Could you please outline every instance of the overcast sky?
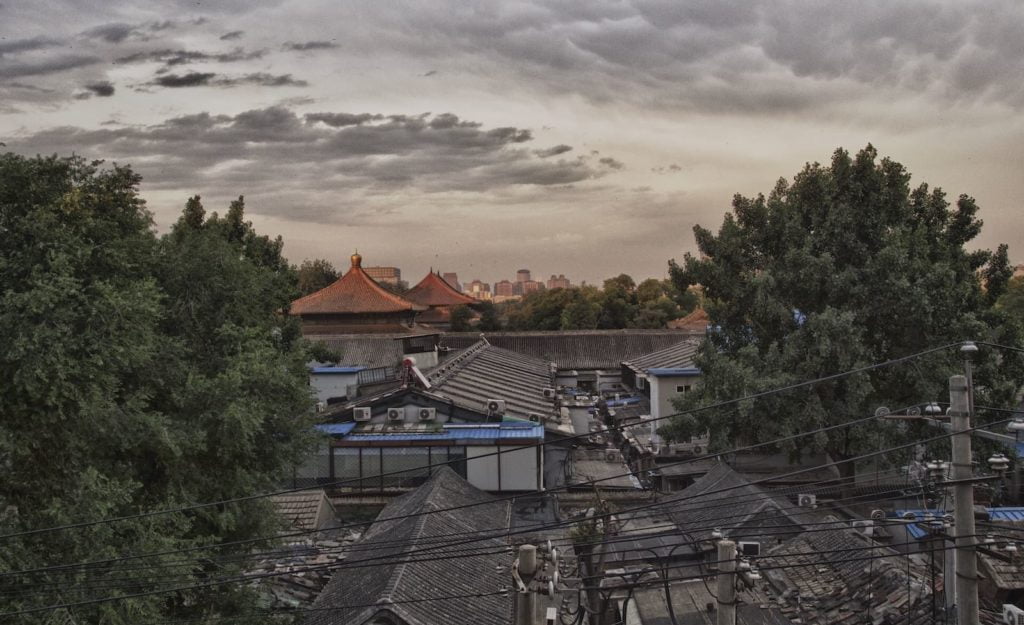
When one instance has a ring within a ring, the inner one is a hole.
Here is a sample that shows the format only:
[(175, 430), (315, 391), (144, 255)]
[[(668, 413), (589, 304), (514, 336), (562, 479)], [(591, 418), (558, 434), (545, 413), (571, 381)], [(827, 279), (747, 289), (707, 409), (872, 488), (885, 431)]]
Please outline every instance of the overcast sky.
[(413, 283), (432, 267), (469, 279), (499, 280), (526, 266), (541, 278), (557, 272), (594, 282), (623, 271), (640, 278), (665, 275), (667, 260), (695, 250), (692, 228), (696, 223), (717, 229), (734, 193), (767, 193), (780, 176), (791, 177), (808, 161), (827, 162), (836, 146), (855, 151), (868, 143), (907, 167), (915, 179), (977, 198), (986, 224), (977, 246), (1010, 243), (1011, 259), (1024, 263), (1024, 115), (1024, 2), (991, 0), (818, 2), (729, 0), (520, 2), (291, 0), (241, 0), (122, 3), (104, 1), (0, 0), (0, 140), (19, 153), (76, 153), (130, 164), (144, 176), (142, 191), (162, 230), (175, 220), (187, 197), (199, 192), (208, 210), (224, 210), (231, 198), (244, 193), (248, 212), (260, 232), (283, 235), (291, 261), (323, 256), (343, 268), (356, 247), (367, 265), (397, 265)]

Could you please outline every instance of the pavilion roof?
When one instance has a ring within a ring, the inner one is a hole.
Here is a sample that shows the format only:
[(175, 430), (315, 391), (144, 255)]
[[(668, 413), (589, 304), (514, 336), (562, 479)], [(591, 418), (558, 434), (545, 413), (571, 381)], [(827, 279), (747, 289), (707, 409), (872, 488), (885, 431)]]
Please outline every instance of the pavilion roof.
[(477, 300), (456, 290), (438, 274), (431, 271), (406, 294), (406, 298), (410, 301), (423, 306), (443, 306), (470, 305), (479, 304)]
[(351, 268), (341, 278), (324, 288), (292, 302), (290, 310), (292, 315), (330, 314), (393, 313), (407, 311), (423, 310), (424, 308), (386, 290), (364, 272), (361, 266), (361, 255), (353, 254)]

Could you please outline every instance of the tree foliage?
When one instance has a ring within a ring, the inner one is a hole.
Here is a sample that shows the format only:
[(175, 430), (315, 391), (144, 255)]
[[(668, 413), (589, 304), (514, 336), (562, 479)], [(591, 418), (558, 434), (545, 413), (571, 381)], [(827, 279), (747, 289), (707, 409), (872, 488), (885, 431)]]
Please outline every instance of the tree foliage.
[(454, 332), (462, 332), (471, 330), (471, 321), (473, 318), (473, 311), (468, 306), (460, 305), (452, 308), (450, 316), (450, 329)]
[(328, 261), (324, 259), (308, 259), (303, 261), (297, 270), (298, 287), (300, 295), (304, 296), (322, 289), (336, 281), (340, 277), (334, 266)]
[[(223, 218), (206, 214), (198, 196), (191, 198), (171, 232), (159, 240), (137, 189), (140, 178), (126, 167), (99, 168), (78, 158), (24, 158), (6, 153), (0, 157), (0, 367), (5, 383), (0, 389), (0, 457), (5, 477), (0, 483), (0, 533), (6, 534), (243, 496), (271, 489), (308, 447), (311, 403), (304, 366), (309, 354), (294, 322), (276, 313), (297, 294), (294, 275), (281, 255), (281, 241), (258, 235), (243, 218), (244, 205), (240, 197)], [(0, 568), (15, 571), (273, 535), (279, 524), (264, 500), (255, 501), (8, 539), (0, 553)], [(4, 594), (0, 611), (159, 589), (167, 584), (134, 575), (129, 561), (86, 570), (43, 571), (12, 576), (5, 583), (33, 592)], [(76, 621), (117, 624), (244, 613), (252, 604), (251, 589), (231, 584), (75, 608)], [(240, 573), (240, 564), (212, 566), (197, 559), (193, 568), (175, 568), (177, 586)], [(223, 547), (208, 555), (229, 556), (247, 547)], [(154, 566), (182, 557), (170, 555), (146, 560)], [(19, 622), (48, 622), (49, 612)]]
[[(702, 345), (696, 362), (703, 372), (703, 385), (680, 402), (680, 409), (707, 404), (844, 371), (958, 341), (987, 339), (1019, 346), (1020, 337), (990, 305), (979, 281), (979, 272), (988, 278), (990, 294), (1005, 289), (1006, 275), (989, 252), (964, 250), (982, 226), (974, 199), (962, 194), (952, 208), (941, 190), (922, 184), (911, 190), (909, 173), (898, 162), (879, 158), (871, 145), (854, 156), (837, 149), (829, 166), (809, 164), (791, 182), (781, 179), (768, 197), (749, 198), (737, 195), (717, 234), (699, 226), (694, 229), (701, 259), (687, 254), (683, 266), (672, 264), (671, 274), (680, 292), (695, 284), (704, 287), (707, 310), (716, 330)], [(945, 398), (948, 376), (963, 370), (955, 349), (909, 363), (821, 383), (809, 388), (678, 419), (668, 433), (683, 437), (710, 430), (713, 445), (723, 449), (739, 441), (763, 441), (870, 415), (880, 405), (896, 408)], [(1007, 405), (1024, 375), (1021, 358), (985, 349), (976, 374), (979, 402)], [(875, 422), (871, 427), (840, 429), (786, 446), (788, 452), (825, 451), (837, 459), (851, 457), (879, 445), (889, 425)]]

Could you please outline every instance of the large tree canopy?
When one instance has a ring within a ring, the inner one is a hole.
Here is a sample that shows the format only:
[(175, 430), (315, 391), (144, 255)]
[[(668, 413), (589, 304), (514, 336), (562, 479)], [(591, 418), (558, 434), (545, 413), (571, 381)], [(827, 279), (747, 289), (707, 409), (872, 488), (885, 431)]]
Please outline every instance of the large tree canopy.
[[(124, 167), (100, 169), (77, 158), (25, 158), (8, 154), (0, 156), (0, 365), (0, 468), (0, 533), (7, 534), (232, 498), (270, 490), (308, 447), (312, 412), (304, 364), (310, 355), (293, 321), (277, 314), (296, 294), (294, 275), (280, 254), (280, 241), (257, 235), (244, 220), (241, 197), (223, 218), (207, 217), (198, 197), (191, 198), (173, 231), (159, 240), (137, 191), (139, 177)], [(114, 558), (103, 567), (42, 571), (6, 577), (0, 612), (189, 585), (238, 574), (244, 565), (233, 558), (219, 565), (197, 557), (193, 565), (138, 573), (139, 561), (117, 561), (120, 556), (273, 535), (280, 526), (264, 500), (5, 539), (0, 550), (0, 570), (15, 571)], [(77, 622), (116, 624), (244, 613), (253, 603), (250, 589), (238, 584), (204, 590), (182, 591), (77, 608), (70, 615)], [(197, 555), (219, 558), (250, 548), (242, 545)], [(40, 612), (18, 622), (57, 622), (51, 612)], [(144, 560), (152, 567), (183, 559), (173, 554)]]
[[(990, 294), (1006, 290), (1005, 257), (964, 248), (982, 229), (974, 199), (962, 194), (952, 208), (941, 190), (922, 184), (911, 190), (909, 173), (898, 162), (879, 158), (871, 145), (853, 157), (841, 149), (835, 152), (830, 166), (809, 163), (791, 182), (781, 179), (768, 197), (749, 198), (737, 195), (717, 234), (699, 226), (694, 229), (701, 257), (687, 254), (682, 266), (671, 263), (671, 275), (681, 293), (697, 283), (703, 287), (713, 329), (699, 351), (697, 362), (704, 375), (700, 390), (680, 401), (680, 408), (694, 407), (844, 371), (961, 340), (987, 340), (1020, 345), (1020, 336), (990, 304), (980, 280), (985, 276)], [(679, 437), (710, 430), (714, 447), (727, 448), (739, 441), (763, 441), (870, 415), (879, 405), (894, 408), (946, 398), (947, 376), (962, 371), (958, 353), (953, 349), (910, 363), (819, 384), (814, 387), (680, 418), (666, 431)], [(984, 349), (977, 369), (978, 402), (1009, 403), (1024, 374), (1021, 357)], [(870, 427), (844, 429), (789, 445), (788, 452), (826, 451), (836, 459), (851, 457), (879, 445), (881, 429), (895, 426), (875, 424)]]

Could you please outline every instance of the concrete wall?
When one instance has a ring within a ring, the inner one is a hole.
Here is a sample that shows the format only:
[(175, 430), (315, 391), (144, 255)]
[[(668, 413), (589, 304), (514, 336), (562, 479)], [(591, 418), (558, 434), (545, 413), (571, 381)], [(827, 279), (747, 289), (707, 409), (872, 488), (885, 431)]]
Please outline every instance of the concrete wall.
[[(387, 410), (397, 409), (403, 412), (403, 422), (408, 423), (420, 423), (419, 412), (421, 408), (429, 408), (429, 406), (420, 406), (412, 404), (406, 404), (402, 406), (395, 406), (383, 410), (378, 414), (375, 409), (373, 416), (370, 422), (376, 424), (395, 423), (388, 418)], [(433, 421), (426, 421), (423, 423), (447, 423), (451, 421), (451, 418), (439, 409), (435, 411), (435, 417)]]
[(700, 376), (663, 376), (659, 377), (649, 376), (647, 381), (650, 388), (651, 416), (657, 418), (677, 412), (672, 403), (672, 399), (680, 395), (678, 388), (688, 386), (694, 389), (700, 380)]

